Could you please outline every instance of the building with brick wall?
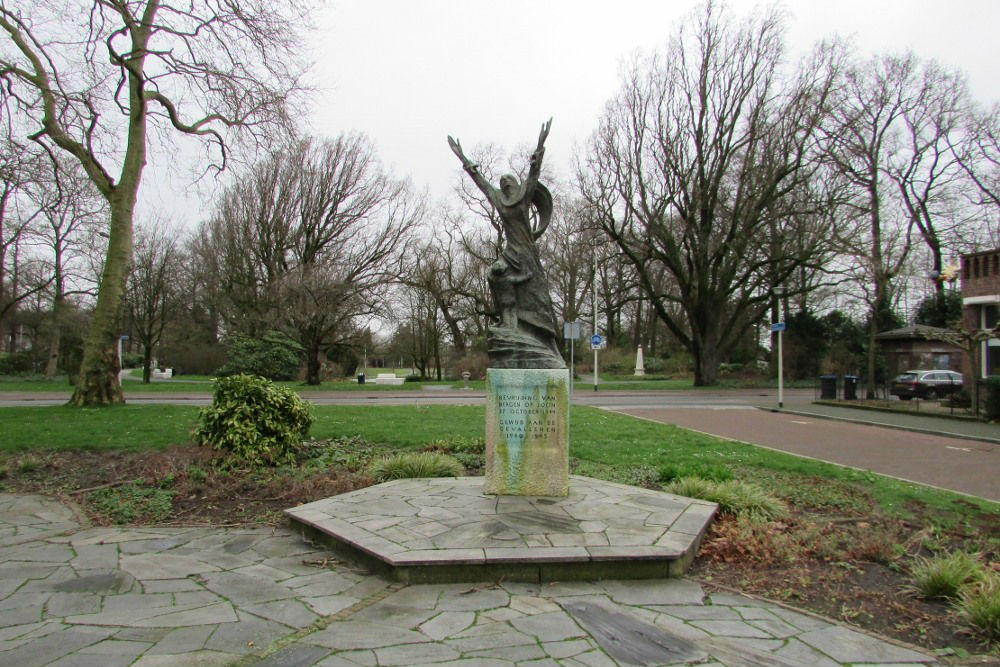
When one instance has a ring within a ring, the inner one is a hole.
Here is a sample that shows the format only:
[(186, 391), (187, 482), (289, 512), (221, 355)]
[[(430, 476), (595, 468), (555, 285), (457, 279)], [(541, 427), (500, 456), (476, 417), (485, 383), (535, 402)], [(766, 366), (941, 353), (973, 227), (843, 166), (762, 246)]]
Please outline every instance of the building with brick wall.
[(967, 373), (967, 365), (963, 350), (953, 345), (936, 339), (935, 334), (947, 331), (934, 327), (919, 324), (880, 333), (875, 336), (886, 362), (887, 377), (891, 379), (901, 373), (911, 370), (950, 370), (960, 373)]
[[(1000, 249), (962, 255), (961, 276), (961, 292), (963, 300), (963, 326), (968, 329), (992, 329), (997, 325), (1000, 306)], [(972, 369), (975, 377), (981, 378), (990, 375), (1000, 375), (1000, 339), (995, 338), (981, 343), (979, 369)]]

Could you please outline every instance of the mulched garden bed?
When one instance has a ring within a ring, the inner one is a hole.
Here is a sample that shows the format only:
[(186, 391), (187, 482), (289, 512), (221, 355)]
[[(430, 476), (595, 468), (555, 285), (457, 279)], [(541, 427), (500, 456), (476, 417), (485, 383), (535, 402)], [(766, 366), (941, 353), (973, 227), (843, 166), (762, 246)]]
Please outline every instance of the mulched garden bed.
[[(908, 508), (915, 518), (905, 521), (878, 517), (864, 495), (837, 482), (777, 475), (759, 481), (789, 502), (792, 516), (760, 530), (727, 516), (715, 522), (690, 573), (707, 584), (758, 595), (919, 646), (940, 651), (944, 659), (964, 664), (1000, 665), (1000, 655), (963, 630), (961, 622), (947, 603), (921, 600), (908, 589), (905, 561), (934, 547), (951, 546), (982, 552), (988, 562), (1000, 560), (995, 550), (1000, 542), (1000, 526), (995, 515), (975, 516), (956, 531), (931, 530), (919, 507)], [(210, 449), (182, 445), (158, 451), (65, 451), (0, 455), (0, 491), (50, 494), (78, 503), (96, 524), (109, 524), (122, 517), (112, 511), (115, 497), (107, 490), (141, 488), (166, 499), (166, 513), (154, 516), (137, 505), (129, 516), (135, 521), (174, 525), (218, 525), (277, 524), (284, 521), (282, 509), (370, 485), (372, 481), (365, 473), (367, 461), (391, 450), (361, 441), (307, 444), (303, 461), (285, 468), (262, 470), (229, 469), (217, 466)], [(988, 654), (975, 659), (969, 654)]]

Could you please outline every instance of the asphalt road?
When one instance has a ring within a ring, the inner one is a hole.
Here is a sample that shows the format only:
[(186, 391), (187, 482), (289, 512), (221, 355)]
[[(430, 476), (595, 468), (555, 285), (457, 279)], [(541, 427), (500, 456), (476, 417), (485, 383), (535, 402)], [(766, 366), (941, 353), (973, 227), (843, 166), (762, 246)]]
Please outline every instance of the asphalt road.
[[(921, 418), (920, 423), (931, 433), (900, 430), (879, 425), (850, 423), (823, 418), (815, 414), (792, 414), (759, 408), (777, 406), (776, 390), (760, 390), (628, 392), (575, 391), (573, 402), (653, 420), (791, 453), (1000, 501), (1000, 427), (995, 442), (940, 435), (958, 428), (958, 423), (936, 418)], [(316, 404), (482, 404), (485, 395), (480, 391), (411, 391), (403, 392), (330, 392), (305, 395)], [(181, 403), (197, 405), (209, 403), (209, 395), (129, 394), (129, 403)], [(0, 406), (62, 404), (69, 396), (27, 395), (0, 395)], [(798, 413), (812, 411), (813, 390), (787, 390), (784, 395), (784, 409)], [(873, 422), (892, 421), (883, 413), (870, 413)]]

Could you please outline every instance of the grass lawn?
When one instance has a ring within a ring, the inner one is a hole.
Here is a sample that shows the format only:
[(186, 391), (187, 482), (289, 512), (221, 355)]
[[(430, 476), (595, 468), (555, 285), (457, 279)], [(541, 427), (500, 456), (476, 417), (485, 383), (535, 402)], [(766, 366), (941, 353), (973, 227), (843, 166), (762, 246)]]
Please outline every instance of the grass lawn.
[(178, 405), (128, 405), (111, 408), (79, 408), (60, 406), (36, 407), (0, 407), (0, 452), (41, 449), (157, 449), (170, 445), (190, 442), (198, 414), (198, 407)]
[[(728, 465), (737, 477), (752, 481), (758, 479), (766, 485), (785, 484), (796, 475), (811, 476), (842, 483), (846, 496), (856, 489), (870, 495), (887, 515), (908, 519), (915, 504), (942, 511), (949, 520), (961, 520), (963, 513), (996, 513), (1000, 521), (1000, 505), (885, 477), (697, 433), (670, 425), (658, 424), (583, 406), (574, 406), (571, 417), (571, 455), (586, 466), (655, 470), (663, 466)], [(197, 407), (166, 405), (127, 405), (119, 408), (13, 407), (0, 409), (0, 452), (45, 449), (155, 449), (189, 442), (199, 414)], [(313, 406), (316, 421), (310, 435), (314, 440), (359, 435), (368, 441), (405, 449), (419, 448), (439, 440), (483, 438), (484, 410), (483, 406)]]

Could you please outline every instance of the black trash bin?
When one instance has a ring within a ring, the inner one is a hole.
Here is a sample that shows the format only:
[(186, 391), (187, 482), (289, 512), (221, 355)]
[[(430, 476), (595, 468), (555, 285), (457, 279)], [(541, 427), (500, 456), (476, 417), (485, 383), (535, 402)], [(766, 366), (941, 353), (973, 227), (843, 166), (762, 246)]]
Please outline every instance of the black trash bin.
[(843, 378), (843, 396), (844, 400), (857, 400), (857, 390), (858, 376), (850, 375), (845, 375)]
[(820, 399), (825, 400), (835, 400), (837, 395), (837, 375), (822, 375), (820, 378)]
[(358, 384), (365, 384), (365, 374), (362, 373), (357, 375), (357, 380)]

